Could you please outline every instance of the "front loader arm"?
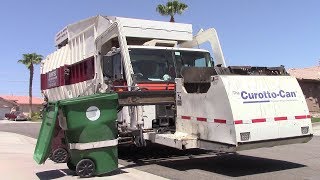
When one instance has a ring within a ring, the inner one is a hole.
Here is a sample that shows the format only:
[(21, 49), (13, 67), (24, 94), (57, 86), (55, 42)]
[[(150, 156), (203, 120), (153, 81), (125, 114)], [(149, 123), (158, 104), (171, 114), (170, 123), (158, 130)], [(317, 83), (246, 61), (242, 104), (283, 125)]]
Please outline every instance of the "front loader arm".
[(193, 48), (198, 46), (203, 43), (208, 42), (212, 45), (211, 46), (215, 60), (217, 65), (221, 65), (222, 67), (226, 67), (226, 62), (225, 64), (224, 56), (222, 51), (217, 33), (215, 29), (214, 28), (210, 28), (210, 29), (200, 32), (196, 35), (194, 36), (192, 41), (185, 42), (180, 44), (180, 47), (185, 48)]

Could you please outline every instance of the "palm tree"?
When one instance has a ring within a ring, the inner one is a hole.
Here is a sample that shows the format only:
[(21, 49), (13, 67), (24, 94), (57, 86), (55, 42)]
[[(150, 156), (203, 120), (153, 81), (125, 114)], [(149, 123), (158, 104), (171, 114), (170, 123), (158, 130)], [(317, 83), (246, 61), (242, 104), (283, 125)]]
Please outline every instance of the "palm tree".
[(18, 63), (21, 63), (25, 65), (29, 70), (30, 75), (29, 76), (29, 115), (31, 119), (32, 111), (32, 87), (33, 81), (34, 69), (34, 65), (40, 64), (40, 63), (43, 58), (43, 56), (35, 53), (30, 53), (32, 54), (23, 54), (23, 55), (22, 59), (18, 60)]
[(178, 0), (170, 0), (165, 4), (160, 4), (157, 6), (156, 11), (160, 13), (161, 15), (166, 16), (170, 16), (170, 22), (175, 22), (174, 16), (177, 14), (181, 15), (188, 7), (188, 5), (183, 3)]

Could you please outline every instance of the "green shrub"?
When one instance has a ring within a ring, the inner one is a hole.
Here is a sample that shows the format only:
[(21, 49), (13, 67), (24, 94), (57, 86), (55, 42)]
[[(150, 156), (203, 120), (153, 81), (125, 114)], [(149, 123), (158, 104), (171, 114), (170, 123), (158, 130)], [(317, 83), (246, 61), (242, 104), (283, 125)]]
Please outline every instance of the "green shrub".
[(31, 121), (41, 121), (42, 119), (42, 114), (39, 112), (33, 112), (31, 116)]
[(312, 117), (311, 120), (313, 123), (316, 122), (320, 122), (320, 118), (318, 118)]

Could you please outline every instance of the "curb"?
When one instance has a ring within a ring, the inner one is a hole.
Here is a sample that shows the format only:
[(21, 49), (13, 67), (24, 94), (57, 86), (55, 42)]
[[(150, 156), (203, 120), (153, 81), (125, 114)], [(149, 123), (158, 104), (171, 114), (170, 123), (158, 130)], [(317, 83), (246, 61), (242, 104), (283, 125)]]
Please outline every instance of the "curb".
[(315, 128), (316, 127), (320, 127), (320, 122), (314, 122), (316, 123), (312, 123), (312, 127)]
[(0, 119), (0, 124), (16, 124), (14, 123), (18, 124), (22, 124), (35, 123), (42, 123), (42, 121), (36, 121), (38, 122), (32, 121), (13, 121), (4, 119)]

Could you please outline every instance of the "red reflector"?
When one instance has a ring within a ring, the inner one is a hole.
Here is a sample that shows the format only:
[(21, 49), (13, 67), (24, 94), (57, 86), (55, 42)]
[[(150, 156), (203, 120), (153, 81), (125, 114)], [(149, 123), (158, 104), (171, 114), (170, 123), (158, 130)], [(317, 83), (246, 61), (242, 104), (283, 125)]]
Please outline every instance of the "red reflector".
[(236, 120), (235, 119), (234, 124), (243, 124), (243, 121), (241, 120)]
[(277, 121), (288, 120), (288, 118), (286, 117), (275, 117), (274, 120)]
[(192, 118), (189, 116), (181, 116), (181, 118), (186, 120), (190, 120)]
[(197, 121), (207, 121), (207, 118), (197, 117)]
[(307, 115), (307, 118), (311, 118), (311, 115)]
[(303, 115), (299, 116), (295, 116), (295, 119), (306, 119), (308, 117), (306, 115)]
[(266, 122), (266, 119), (264, 118), (260, 118), (262, 119), (252, 119), (252, 123), (255, 123)]
[(219, 123), (226, 124), (226, 120), (220, 119), (214, 119), (214, 120), (215, 123)]

